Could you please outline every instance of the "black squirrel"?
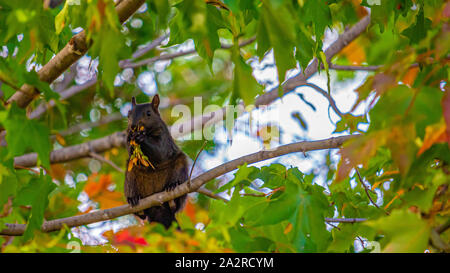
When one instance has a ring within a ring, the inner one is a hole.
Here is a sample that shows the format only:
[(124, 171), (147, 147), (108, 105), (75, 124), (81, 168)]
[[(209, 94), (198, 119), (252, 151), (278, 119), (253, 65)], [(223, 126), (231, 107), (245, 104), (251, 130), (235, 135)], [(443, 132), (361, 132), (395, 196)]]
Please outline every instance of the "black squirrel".
[[(188, 180), (188, 165), (186, 156), (175, 143), (165, 123), (161, 118), (158, 108), (160, 100), (158, 95), (154, 95), (151, 103), (137, 104), (134, 96), (132, 99), (132, 107), (128, 114), (127, 143), (127, 148), (129, 156), (127, 163), (127, 168), (125, 176), (124, 191), (127, 201), (132, 206), (136, 206), (139, 202), (139, 200), (158, 192), (173, 190), (178, 185)], [(165, 202), (160, 206), (151, 207), (135, 214), (142, 219), (146, 219), (150, 222), (159, 222), (167, 229), (171, 226), (172, 222), (176, 222), (175, 213), (180, 210), (184, 206), (186, 199), (186, 194), (169, 202)], [(149, 164), (136, 159), (132, 161), (133, 154), (139, 146), (142, 152)]]

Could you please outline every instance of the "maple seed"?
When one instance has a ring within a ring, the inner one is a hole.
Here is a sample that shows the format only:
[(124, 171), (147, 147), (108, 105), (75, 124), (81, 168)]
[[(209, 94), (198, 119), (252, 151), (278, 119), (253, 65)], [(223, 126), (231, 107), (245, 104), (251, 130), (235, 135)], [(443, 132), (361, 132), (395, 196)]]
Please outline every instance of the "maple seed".
[[(128, 171), (131, 171), (133, 167), (139, 163), (144, 166), (146, 167), (151, 166), (153, 170), (155, 168), (149, 160), (147, 156), (144, 155), (141, 149), (139, 144), (137, 144), (134, 140), (130, 140), (130, 144), (133, 148), (133, 152), (130, 158), (128, 165)], [(140, 126), (139, 130), (143, 130), (144, 126)]]

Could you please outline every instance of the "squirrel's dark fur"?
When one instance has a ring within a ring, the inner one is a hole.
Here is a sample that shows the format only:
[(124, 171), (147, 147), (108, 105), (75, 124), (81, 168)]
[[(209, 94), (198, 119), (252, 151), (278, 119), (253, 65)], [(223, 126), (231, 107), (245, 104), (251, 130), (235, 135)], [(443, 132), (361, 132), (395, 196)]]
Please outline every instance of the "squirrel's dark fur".
[[(132, 206), (136, 206), (140, 199), (151, 195), (158, 192), (171, 190), (188, 179), (188, 166), (186, 156), (175, 143), (166, 125), (160, 116), (158, 108), (159, 104), (159, 96), (155, 95), (150, 103), (136, 104), (134, 97), (132, 99), (132, 108), (128, 114), (127, 143), (127, 148), (129, 155), (127, 162), (127, 168), (134, 148), (130, 145), (130, 141), (134, 140), (140, 147), (143, 153), (149, 160), (154, 167), (150, 166), (146, 167), (140, 164), (134, 165), (130, 171), (127, 170), (125, 175), (124, 192), (128, 203)], [(183, 207), (186, 199), (186, 194), (172, 201), (164, 203), (160, 206), (155, 206), (135, 214), (142, 219), (146, 218), (150, 222), (158, 222), (164, 225), (166, 229), (170, 227), (174, 220), (176, 223), (175, 213)], [(143, 126), (144, 130), (138, 130)]]

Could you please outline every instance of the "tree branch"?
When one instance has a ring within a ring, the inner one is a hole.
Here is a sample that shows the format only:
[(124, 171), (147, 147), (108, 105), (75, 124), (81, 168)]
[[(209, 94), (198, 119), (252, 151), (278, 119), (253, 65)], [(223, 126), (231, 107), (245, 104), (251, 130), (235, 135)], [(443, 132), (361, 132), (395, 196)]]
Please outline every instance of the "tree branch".
[[(86, 35), (84, 30), (71, 38), (68, 44), (63, 49), (38, 71), (39, 80), (50, 83), (57, 78), (83, 55), (85, 55), (89, 47), (86, 41)], [(33, 86), (25, 84), (17, 92), (13, 94), (7, 102), (8, 103), (16, 102), (19, 107), (24, 108), (39, 95), (39, 91)], [(115, 7), (120, 22), (124, 23), (146, 0), (123, 0)]]
[[(217, 177), (234, 170), (245, 163), (250, 164), (292, 153), (327, 149), (338, 148), (346, 141), (358, 137), (358, 135), (350, 135), (322, 140), (298, 142), (281, 146), (274, 149), (265, 150), (244, 156), (233, 160), (216, 167), (198, 176), (191, 181), (191, 187), (188, 186), (187, 181), (177, 186), (173, 191), (157, 193), (140, 200), (139, 204), (134, 207), (126, 205), (75, 216), (48, 221), (44, 223), (41, 229), (44, 232), (49, 232), (61, 229), (65, 224), (69, 227), (79, 226), (112, 219), (125, 215), (137, 212), (150, 207), (160, 205), (163, 203), (191, 192), (197, 191), (203, 185), (209, 181)], [(6, 224), (7, 228), (1, 231), (0, 235), (13, 235), (18, 236), (24, 233), (26, 226), (25, 224)]]
[(331, 64), (330, 64), (329, 68), (334, 70), (351, 71), (376, 71), (382, 67), (382, 65), (363, 66), (342, 65)]
[(121, 173), (125, 173), (123, 169), (122, 169), (113, 162), (98, 154), (94, 152), (91, 152), (89, 155), (93, 158), (94, 158), (100, 161), (110, 165), (112, 167), (116, 170)]
[[(93, 78), (80, 85), (74, 85), (70, 87), (65, 90), (60, 92), (60, 100), (64, 100), (73, 96), (79, 93), (84, 90), (93, 86), (97, 83), (97, 77), (93, 77)], [(28, 118), (31, 119), (36, 119), (40, 117), (49, 109), (55, 106), (56, 102), (52, 99), (46, 103), (45, 102), (40, 104), (36, 109), (29, 114)]]
[[(133, 68), (140, 67), (146, 65), (152, 64), (158, 61), (165, 60), (169, 60), (182, 56), (190, 55), (196, 53), (196, 49), (191, 49), (191, 50), (175, 52), (171, 53), (164, 54), (150, 58), (139, 61), (134, 63), (128, 62), (122, 62), (120, 65), (122, 69), (127, 68)], [(256, 37), (253, 37), (249, 39), (240, 43), (239, 47), (247, 46), (246, 45), (250, 44), (256, 40)], [(227, 49), (231, 48), (232, 45), (223, 45), (222, 43), (221, 48), (223, 49)]]
[[(65, 130), (59, 132), (58, 134), (64, 137), (65, 136), (71, 135), (82, 131), (88, 129), (100, 126), (106, 124), (124, 119), (124, 118), (121, 113), (117, 112), (115, 112), (101, 118), (97, 121), (93, 122), (86, 122), (77, 124)], [(54, 137), (53, 135), (52, 138)]]
[[(57, 163), (61, 163), (85, 157), (89, 157), (91, 152), (100, 153), (106, 151), (115, 147), (119, 148), (125, 146), (126, 136), (125, 132), (116, 132), (108, 136), (73, 146), (66, 147), (56, 150), (52, 151), (50, 154), (50, 161), (52, 164)], [(37, 155), (36, 153), (30, 153), (14, 158), (14, 164), (17, 165), (27, 167), (32, 167), (36, 165)]]

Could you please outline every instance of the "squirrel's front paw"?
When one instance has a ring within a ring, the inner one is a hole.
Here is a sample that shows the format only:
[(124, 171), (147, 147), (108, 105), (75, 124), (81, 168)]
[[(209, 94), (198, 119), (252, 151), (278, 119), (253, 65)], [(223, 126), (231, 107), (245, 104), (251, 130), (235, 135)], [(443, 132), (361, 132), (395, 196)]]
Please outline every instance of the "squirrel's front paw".
[(139, 132), (135, 135), (135, 139), (136, 143), (141, 144), (145, 141), (146, 136), (145, 132), (141, 131)]
[(178, 183), (172, 183), (167, 185), (164, 187), (165, 192), (166, 191), (172, 191), (180, 184)]
[(127, 202), (133, 207), (138, 205), (139, 201), (142, 198), (138, 195), (131, 197), (127, 197)]

